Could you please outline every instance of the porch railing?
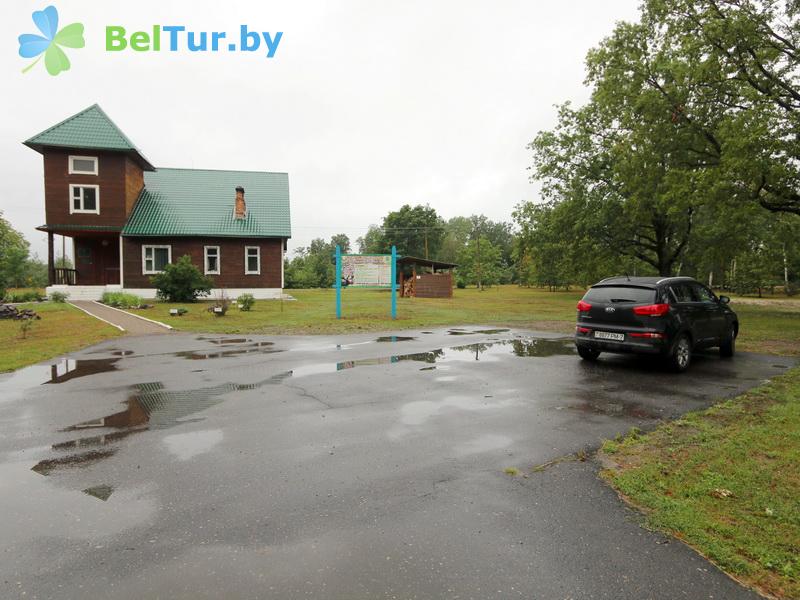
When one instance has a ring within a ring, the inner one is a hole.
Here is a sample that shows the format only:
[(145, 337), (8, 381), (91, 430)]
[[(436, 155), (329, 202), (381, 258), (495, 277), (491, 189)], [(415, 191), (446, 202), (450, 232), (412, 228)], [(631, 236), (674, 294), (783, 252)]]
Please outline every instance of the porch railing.
[(77, 269), (61, 268), (54, 268), (54, 278), (53, 285), (76, 285)]

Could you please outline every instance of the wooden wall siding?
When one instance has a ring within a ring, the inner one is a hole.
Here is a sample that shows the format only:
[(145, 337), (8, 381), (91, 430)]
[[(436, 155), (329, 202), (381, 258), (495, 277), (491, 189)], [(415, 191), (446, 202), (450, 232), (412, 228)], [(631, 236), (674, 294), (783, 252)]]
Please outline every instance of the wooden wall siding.
[(415, 281), (415, 293), (416, 297), (425, 298), (450, 298), (453, 294), (453, 281), (451, 273), (439, 273), (435, 274), (420, 274)]
[[(208, 275), (214, 282), (214, 287), (235, 288), (281, 288), (281, 273), (283, 240), (278, 238), (138, 238), (123, 237), (124, 264), (123, 269), (124, 287), (133, 288), (151, 288), (150, 275), (143, 275), (142, 258), (142, 245), (172, 245), (172, 262), (184, 255), (190, 255), (193, 264), (204, 272), (204, 246), (220, 246), (220, 275)], [(261, 275), (245, 275), (244, 246), (259, 246), (261, 250)]]
[(125, 170), (126, 177), (125, 184), (125, 204), (126, 216), (130, 214), (138, 197), (144, 186), (144, 178), (142, 168), (128, 157), (126, 157)]
[[(97, 152), (85, 149), (65, 150), (46, 149), (44, 155), (44, 176), (46, 223), (51, 224), (96, 225), (118, 227), (123, 226), (136, 198), (143, 185), (143, 174), (141, 168), (122, 153)], [(99, 214), (76, 213), (70, 214), (70, 184), (86, 184), (99, 186)], [(98, 156), (98, 175), (87, 175), (69, 174), (68, 159), (69, 155)]]

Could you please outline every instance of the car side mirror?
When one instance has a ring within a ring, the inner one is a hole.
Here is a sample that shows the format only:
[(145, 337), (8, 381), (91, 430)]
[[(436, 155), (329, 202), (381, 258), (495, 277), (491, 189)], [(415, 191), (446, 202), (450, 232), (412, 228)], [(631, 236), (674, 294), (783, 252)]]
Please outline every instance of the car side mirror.
[(719, 297), (719, 302), (722, 304), (729, 304), (730, 300), (730, 299), (728, 296), (722, 295), (720, 296)]

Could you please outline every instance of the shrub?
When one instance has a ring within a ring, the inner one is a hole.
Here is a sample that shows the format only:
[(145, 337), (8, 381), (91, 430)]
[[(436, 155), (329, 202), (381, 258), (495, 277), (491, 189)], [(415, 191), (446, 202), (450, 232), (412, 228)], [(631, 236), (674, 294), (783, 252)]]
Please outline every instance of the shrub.
[(56, 303), (65, 303), (70, 295), (65, 292), (55, 291), (50, 294), (50, 300)]
[(221, 291), (215, 300), (214, 304), (208, 308), (208, 311), (219, 317), (224, 316), (230, 306), (231, 302), (224, 291)]
[(32, 289), (21, 289), (19, 290), (9, 290), (6, 292), (4, 300), (8, 303), (14, 303), (37, 302), (43, 299), (42, 295), (38, 290)]
[(248, 311), (252, 308), (255, 303), (255, 299), (253, 295), (248, 293), (243, 293), (236, 299), (240, 309), (244, 311)]
[(133, 294), (118, 292), (106, 292), (102, 295), (101, 302), (103, 303), (116, 308), (135, 308), (140, 306), (142, 301), (140, 297)]
[(33, 325), (33, 319), (25, 319), (20, 322), (20, 334), (22, 339), (26, 339), (29, 332)]
[(173, 302), (195, 302), (198, 296), (208, 295), (214, 283), (210, 278), (203, 275), (197, 267), (192, 264), (190, 256), (184, 254), (176, 263), (166, 265), (164, 272), (151, 277), (151, 282), (157, 290), (157, 297), (162, 300)]

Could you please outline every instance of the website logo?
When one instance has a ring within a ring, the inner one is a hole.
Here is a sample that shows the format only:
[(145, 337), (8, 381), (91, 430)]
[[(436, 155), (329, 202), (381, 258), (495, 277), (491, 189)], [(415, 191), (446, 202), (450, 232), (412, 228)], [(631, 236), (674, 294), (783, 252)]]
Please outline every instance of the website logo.
[(56, 76), (62, 72), (70, 69), (71, 64), (62, 47), (71, 48), (82, 48), (86, 45), (83, 37), (84, 27), (82, 23), (73, 23), (58, 31), (59, 16), (55, 6), (49, 6), (41, 11), (33, 11), (32, 18), (34, 23), (42, 35), (32, 34), (24, 34), (19, 36), (19, 55), (24, 58), (36, 58), (33, 62), (23, 69), (22, 73), (27, 73), (44, 57), (44, 62), (47, 72), (52, 76)]

